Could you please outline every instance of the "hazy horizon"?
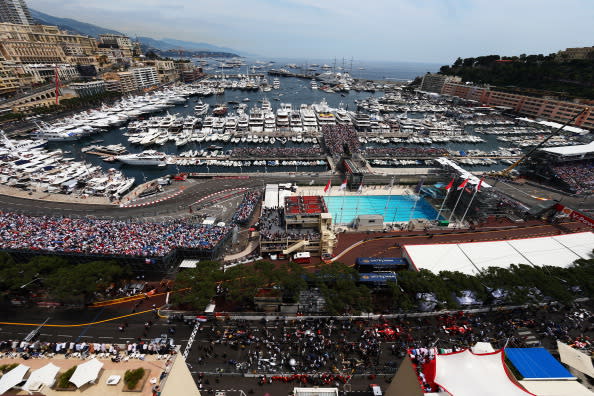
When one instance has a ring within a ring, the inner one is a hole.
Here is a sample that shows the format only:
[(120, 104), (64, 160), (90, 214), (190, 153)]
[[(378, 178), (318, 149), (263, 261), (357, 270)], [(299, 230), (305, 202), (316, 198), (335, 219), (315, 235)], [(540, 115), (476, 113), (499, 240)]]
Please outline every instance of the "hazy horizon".
[(176, 0), (83, 1), (79, 0), (25, 0), (31, 8), (57, 17), (70, 18), (123, 32), (131, 36), (146, 36), (158, 39), (166, 38), (207, 43), (258, 56), (274, 58), (348, 59), (352, 57), (364, 61), (384, 61), (450, 64), (458, 57), (472, 57), (491, 54), (508, 55), (552, 53), (567, 47), (592, 46), (591, 23), (594, 18), (594, 2), (587, 0), (569, 0), (562, 2), (550, 0), (498, 1), (474, 0), (376, 0), (366, 3), (353, 0), (256, 0), (250, 3), (237, 0), (224, 0), (205, 4)]

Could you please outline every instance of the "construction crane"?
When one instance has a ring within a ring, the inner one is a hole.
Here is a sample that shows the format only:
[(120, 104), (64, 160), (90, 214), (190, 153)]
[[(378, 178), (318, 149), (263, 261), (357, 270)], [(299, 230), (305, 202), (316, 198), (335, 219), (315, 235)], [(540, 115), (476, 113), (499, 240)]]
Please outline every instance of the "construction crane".
[(589, 111), (589, 107), (585, 107), (583, 110), (575, 115), (564, 124), (555, 130), (550, 133), (544, 140), (530, 150), (514, 163), (505, 169), (499, 172), (494, 172), (493, 175), (498, 176), (508, 177), (511, 172), (521, 163), (523, 162), (539, 149), (547, 142), (553, 137), (558, 135), (564, 128), (575, 120), (583, 114), (587, 113)]

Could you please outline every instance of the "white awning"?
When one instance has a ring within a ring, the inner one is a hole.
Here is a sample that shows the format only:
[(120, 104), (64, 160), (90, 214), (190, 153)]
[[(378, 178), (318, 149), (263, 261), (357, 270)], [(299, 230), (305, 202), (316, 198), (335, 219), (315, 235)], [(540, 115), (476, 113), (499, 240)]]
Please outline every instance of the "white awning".
[(495, 352), (494, 348), (492, 347), (491, 343), (485, 342), (477, 342), (472, 348), (471, 346), (471, 351), (476, 354), (482, 354)]
[(525, 396), (530, 394), (512, 382), (505, 369), (502, 357), (502, 350), (495, 353), (479, 355), (472, 353), (469, 349), (461, 352), (436, 356), (436, 367), (435, 382), (454, 396)]
[(78, 388), (88, 383), (96, 380), (104, 364), (95, 358), (92, 359), (78, 366), (69, 381), (74, 384)]
[(594, 141), (587, 144), (581, 145), (564, 146), (558, 147), (545, 148), (541, 149), (543, 151), (564, 156), (574, 156), (588, 154), (594, 152)]
[(197, 264), (201, 261), (198, 259), (185, 259), (180, 263), (179, 268), (196, 268), (197, 266)]
[(557, 341), (557, 345), (560, 357), (561, 362), (568, 365), (576, 370), (581, 372), (593, 378), (594, 378), (594, 369), (591, 357), (578, 350), (577, 350), (562, 342)]
[(38, 390), (44, 385), (49, 387), (53, 385), (55, 381), (56, 376), (60, 370), (60, 368), (52, 363), (48, 363), (48, 364), (32, 372), (28, 379), (23, 387), (24, 390), (31, 391)]
[(22, 364), (19, 364), (18, 366), (3, 375), (0, 379), (0, 396), (24, 380), (22, 379), (29, 369), (29, 367)]
[(535, 381), (519, 381), (522, 386), (534, 394), (540, 396), (593, 396), (594, 394), (585, 387), (575, 380), (553, 380), (549, 381), (545, 380)]

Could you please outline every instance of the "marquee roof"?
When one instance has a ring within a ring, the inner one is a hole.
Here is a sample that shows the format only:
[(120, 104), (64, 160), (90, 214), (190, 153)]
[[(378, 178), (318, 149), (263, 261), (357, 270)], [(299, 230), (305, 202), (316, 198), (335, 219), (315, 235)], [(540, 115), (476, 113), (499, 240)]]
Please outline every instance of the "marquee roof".
[(582, 232), (557, 236), (499, 241), (478, 242), (451, 244), (404, 245), (404, 252), (405, 256), (417, 270), (426, 269), (436, 273), (443, 271), (457, 271), (469, 274), (475, 274), (490, 267), (501, 267), (506, 268), (513, 264), (524, 264), (536, 266), (554, 266), (567, 267), (576, 260), (581, 258), (590, 259), (594, 243), (594, 232)]
[(510, 396), (525, 396), (531, 394), (512, 381), (505, 368), (502, 350), (487, 354), (475, 354), (468, 350), (436, 356), (436, 365), (435, 382), (453, 396), (499, 396), (503, 395)]

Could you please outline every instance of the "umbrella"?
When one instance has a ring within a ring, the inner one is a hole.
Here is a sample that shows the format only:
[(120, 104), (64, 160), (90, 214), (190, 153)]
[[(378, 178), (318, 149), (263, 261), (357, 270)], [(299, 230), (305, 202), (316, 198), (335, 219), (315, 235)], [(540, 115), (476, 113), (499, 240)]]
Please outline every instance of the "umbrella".
[(3, 394), (13, 387), (17, 385), (22, 381), (24, 376), (29, 369), (29, 367), (21, 364), (3, 375), (0, 379), (0, 395)]
[(55, 378), (61, 368), (52, 363), (48, 363), (48, 364), (32, 372), (30, 376), (23, 387), (24, 390), (31, 391), (36, 389), (40, 389), (42, 385), (48, 386), (52, 386), (55, 381)]
[(87, 383), (94, 381), (98, 377), (99, 371), (103, 368), (103, 363), (99, 361), (95, 358), (92, 359), (78, 366), (69, 381), (79, 388)]

